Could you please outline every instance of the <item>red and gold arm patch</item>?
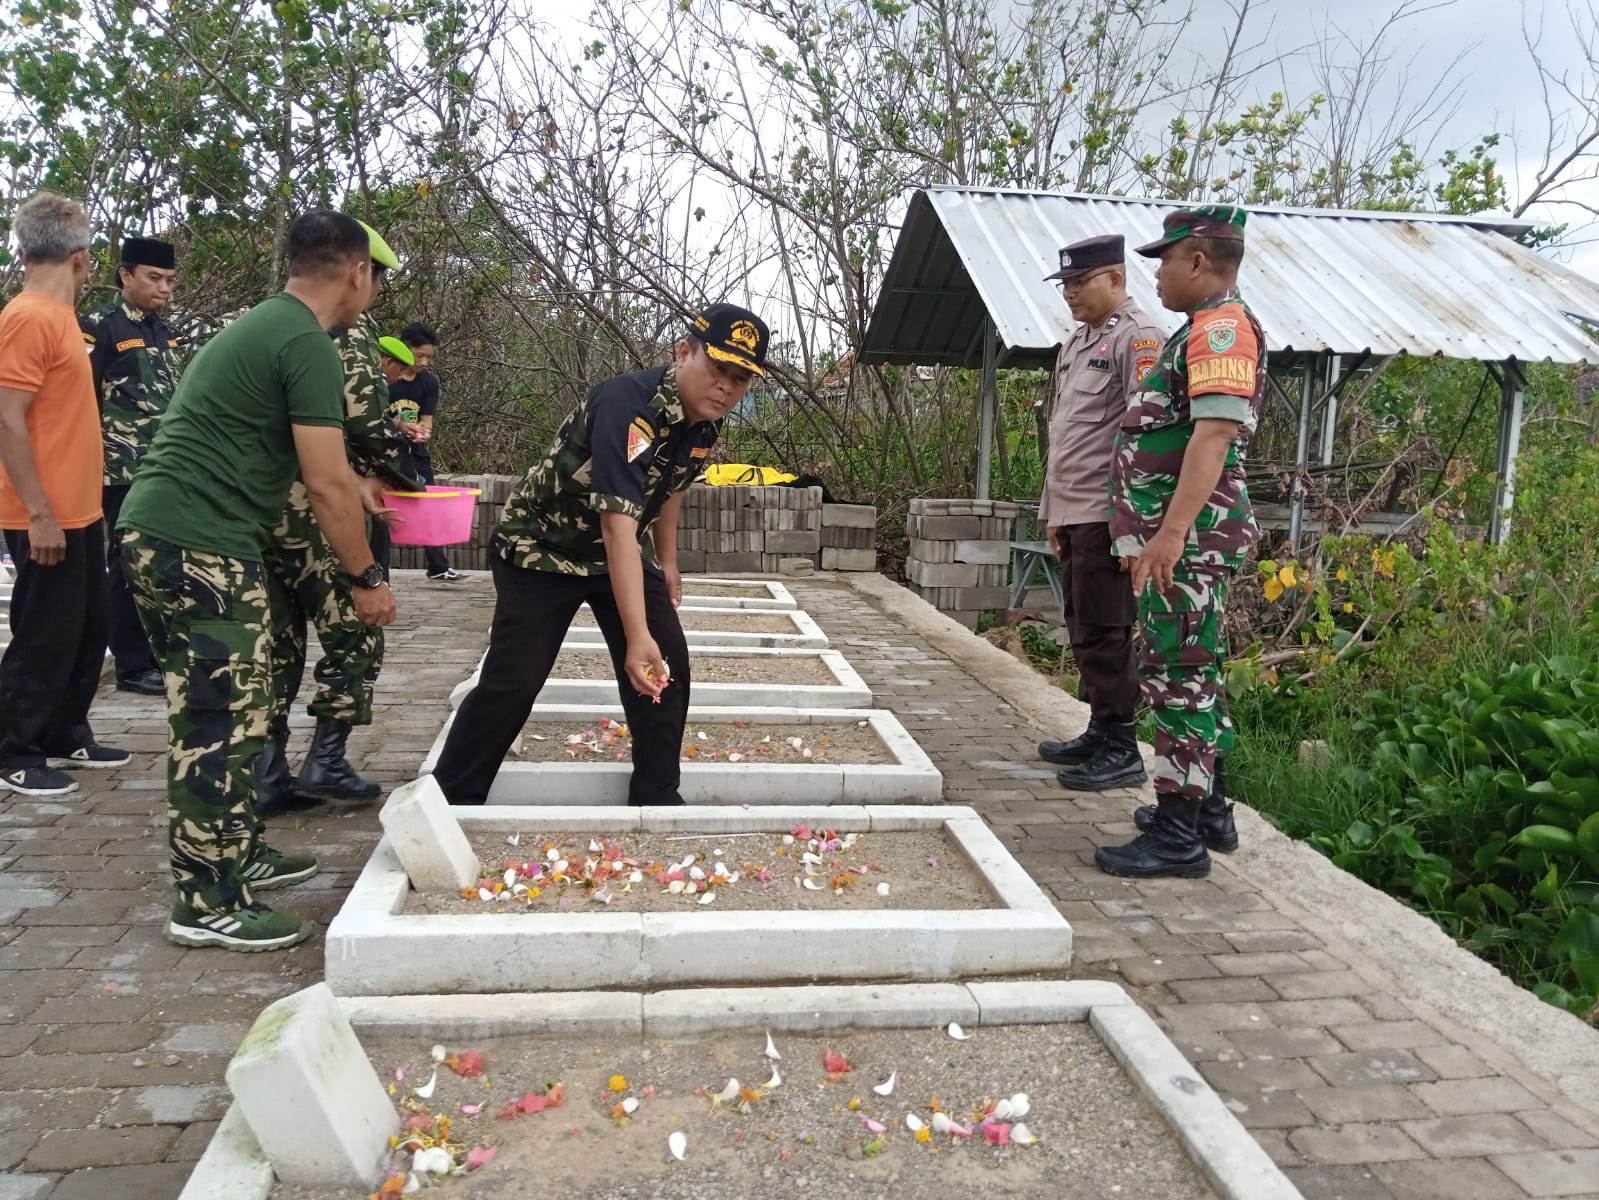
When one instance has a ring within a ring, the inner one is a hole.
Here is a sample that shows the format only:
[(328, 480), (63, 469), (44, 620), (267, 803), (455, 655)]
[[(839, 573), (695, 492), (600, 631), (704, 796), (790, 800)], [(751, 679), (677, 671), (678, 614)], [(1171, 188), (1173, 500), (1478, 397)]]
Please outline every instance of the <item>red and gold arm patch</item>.
[(1253, 327), (1241, 305), (1232, 303), (1197, 314), (1187, 342), (1188, 395), (1224, 394), (1250, 398), (1256, 391), (1259, 347)]

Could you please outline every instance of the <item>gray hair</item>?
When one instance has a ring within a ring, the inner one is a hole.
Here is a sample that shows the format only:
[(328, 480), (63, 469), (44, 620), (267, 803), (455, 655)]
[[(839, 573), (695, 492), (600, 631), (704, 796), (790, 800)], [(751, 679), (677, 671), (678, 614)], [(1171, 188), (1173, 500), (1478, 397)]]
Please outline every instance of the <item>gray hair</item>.
[(91, 232), (90, 222), (83, 208), (76, 201), (48, 191), (41, 191), (26, 202), (17, 211), (12, 225), (24, 264), (61, 262), (77, 251), (89, 248)]

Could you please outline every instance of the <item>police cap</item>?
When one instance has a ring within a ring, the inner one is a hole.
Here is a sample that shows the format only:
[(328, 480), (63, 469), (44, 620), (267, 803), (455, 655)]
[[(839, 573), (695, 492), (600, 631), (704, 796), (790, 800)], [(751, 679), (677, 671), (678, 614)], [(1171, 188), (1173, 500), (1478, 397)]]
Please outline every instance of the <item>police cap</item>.
[(1046, 280), (1068, 280), (1107, 266), (1122, 266), (1125, 262), (1124, 238), (1120, 235), (1099, 235), (1069, 245), (1059, 250), (1059, 270), (1045, 277)]

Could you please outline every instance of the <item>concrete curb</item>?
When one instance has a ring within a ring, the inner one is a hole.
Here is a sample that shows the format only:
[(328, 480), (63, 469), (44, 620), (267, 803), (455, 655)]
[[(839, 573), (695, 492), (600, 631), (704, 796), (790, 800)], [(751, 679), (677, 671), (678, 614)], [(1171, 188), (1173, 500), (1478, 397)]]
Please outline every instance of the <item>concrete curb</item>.
[[(867, 721), (895, 760), (889, 763), (682, 762), (679, 793), (688, 804), (846, 804), (938, 801), (942, 797), (942, 773), (891, 711), (879, 709), (782, 708), (696, 708), (694, 721), (787, 725)], [(503, 762), (488, 795), (494, 805), (625, 805), (634, 766), (626, 761)], [(549, 706), (535, 711), (540, 719), (588, 721), (620, 716), (619, 706)], [(420, 767), (420, 775), (433, 771), (457, 714), (452, 711)]]
[[(1425, 1007), (1474, 1036), (1473, 1049), (1530, 1087), (1599, 1114), (1599, 1031), (1515, 985), (1490, 965), (1455, 944), (1428, 918), (1341, 870), (1309, 846), (1287, 837), (1245, 805), (1235, 807), (1242, 849), (1224, 859), (1225, 868), (1261, 891), (1277, 910), (1293, 917), (1383, 992)], [(1087, 707), (1049, 684), (1028, 667), (936, 611), (922, 599), (879, 575), (844, 576), (844, 582), (903, 624), (915, 630), (1051, 737), (1074, 734), (1086, 723)]]
[[(931, 984), (687, 990), (653, 993), (565, 993), (516, 996), (440, 995), (341, 1000), (340, 1009), (359, 1034), (417, 1036), (444, 1041), (530, 1035), (639, 1036), (657, 1038), (743, 1030), (798, 1034), (869, 1028), (937, 1028), (956, 1020), (971, 1030), (1010, 1024), (1088, 1023), (1159, 1113), (1222, 1200), (1300, 1200), (1301, 1196), (1170, 1041), (1118, 986), (1100, 981)], [(228, 1111), (179, 1200), (265, 1200), (273, 1174), (234, 1104)]]
[[(411, 995), (439, 993), (517, 993), (530, 986), (526, 963), (559, 961), (569, 965), (563, 977), (573, 989), (838, 979), (946, 979), (1064, 969), (1070, 966), (1072, 928), (971, 809), (936, 807), (910, 825), (896, 814), (899, 827), (943, 829), (995, 894), (993, 905), (978, 909), (877, 909), (836, 912), (751, 910), (614, 913), (597, 906), (579, 912), (404, 915), (411, 884), (388, 836), (381, 840), (326, 934), (325, 979), (338, 995)], [(743, 810), (711, 812), (709, 822), (695, 822), (693, 810), (620, 810), (645, 831), (706, 829), (712, 837), (758, 825)], [(550, 829), (584, 833), (559, 816), (554, 823), (522, 810), (489, 807), (452, 811), (466, 832), (495, 833)], [(863, 808), (849, 823), (871, 822), (875, 809)], [(813, 808), (799, 820), (818, 819)]]

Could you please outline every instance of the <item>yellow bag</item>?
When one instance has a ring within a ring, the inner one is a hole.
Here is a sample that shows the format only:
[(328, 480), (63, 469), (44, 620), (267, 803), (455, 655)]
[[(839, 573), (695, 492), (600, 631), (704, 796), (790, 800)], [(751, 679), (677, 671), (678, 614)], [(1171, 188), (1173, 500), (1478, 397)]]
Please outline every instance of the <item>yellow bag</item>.
[(714, 486), (742, 485), (747, 486), (769, 485), (791, 482), (798, 477), (794, 474), (772, 467), (763, 467), (746, 464), (714, 464), (705, 470), (705, 482)]

